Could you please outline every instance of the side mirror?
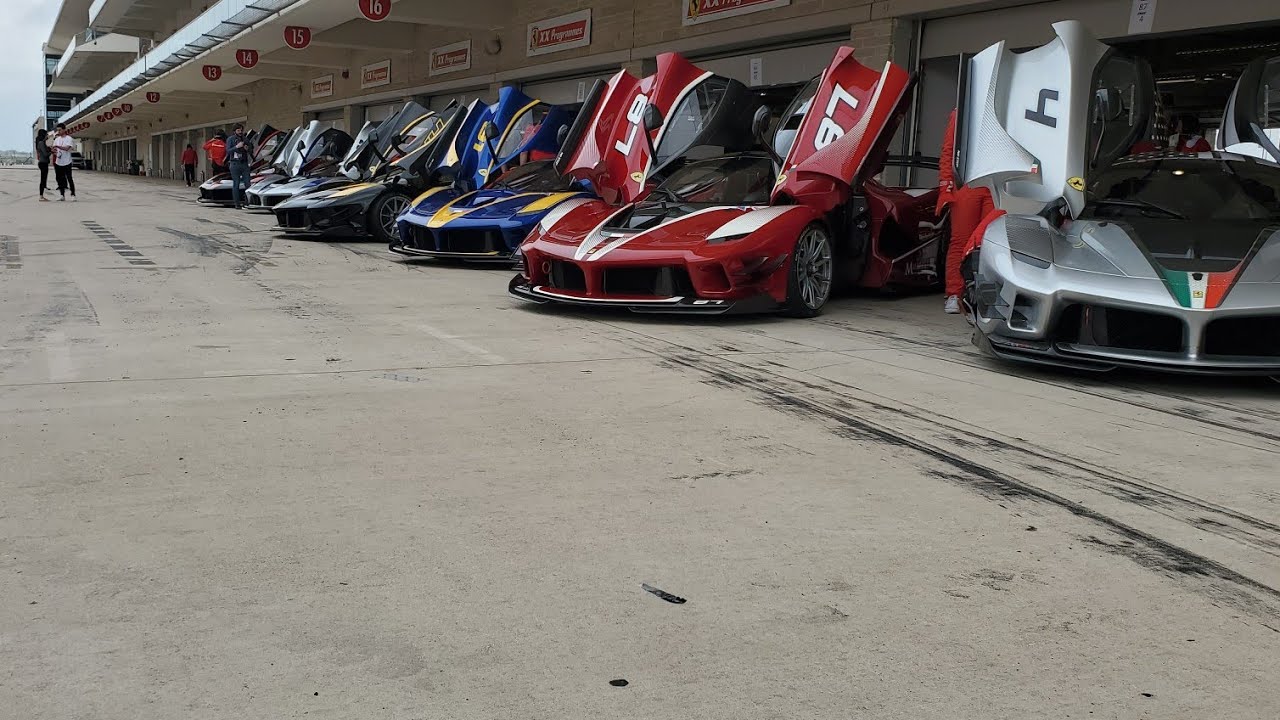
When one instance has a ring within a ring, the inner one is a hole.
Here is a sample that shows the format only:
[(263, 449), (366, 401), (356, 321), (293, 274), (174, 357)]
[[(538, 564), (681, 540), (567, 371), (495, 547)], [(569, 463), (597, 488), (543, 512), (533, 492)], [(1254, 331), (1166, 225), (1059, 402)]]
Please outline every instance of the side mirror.
[(482, 131), (486, 145), (492, 158), (496, 159), (497, 154), (497, 148), (494, 144), (495, 139), (499, 134), (499, 130), (495, 123), (491, 121), (485, 121), (482, 127)]
[(299, 152), (303, 152), (305, 149), (305, 144), (303, 141), (299, 141), (295, 149)]
[(758, 107), (753, 116), (751, 127), (753, 136), (762, 143), (764, 143), (769, 127), (772, 115), (768, 107), (762, 105)]
[(1095, 119), (1102, 122), (1112, 122), (1120, 119), (1125, 111), (1124, 103), (1120, 92), (1114, 88), (1102, 88), (1097, 91), (1095, 96), (1096, 104)]
[(556, 137), (558, 146), (563, 146), (564, 142), (567, 137), (569, 130), (569, 125), (561, 125), (557, 131)]
[(642, 117), (645, 129), (651, 132), (660, 128), (664, 121), (663, 115), (656, 105), (651, 103), (645, 106)]

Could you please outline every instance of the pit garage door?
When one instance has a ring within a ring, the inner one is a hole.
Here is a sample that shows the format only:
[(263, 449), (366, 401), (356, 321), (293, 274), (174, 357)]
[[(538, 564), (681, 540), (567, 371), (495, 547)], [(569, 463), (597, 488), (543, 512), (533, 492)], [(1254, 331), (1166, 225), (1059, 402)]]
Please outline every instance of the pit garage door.
[(527, 95), (552, 105), (566, 105), (583, 102), (587, 93), (597, 80), (607, 80), (617, 71), (586, 75), (535, 81), (523, 84), (521, 90)]
[(801, 44), (767, 49), (752, 53), (716, 56), (690, 57), (699, 66), (714, 73), (738, 80), (749, 86), (766, 86), (802, 83), (821, 73), (829, 63), (838, 47), (850, 44), (848, 39), (830, 37)]
[(345, 131), (345, 122), (344, 111), (340, 109), (319, 112), (315, 114), (313, 119), (319, 122), (321, 127), (325, 129), (333, 128), (334, 129)]
[(439, 95), (431, 97), (427, 103), (428, 108), (438, 112), (444, 110), (453, 100), (457, 99), (462, 106), (480, 97), (484, 102), (491, 102), (491, 100), (482, 96), (486, 93), (486, 89), (474, 88)]
[(364, 109), (364, 122), (380, 122), (392, 116), (398, 112), (403, 108), (403, 104), (398, 102), (367, 106)]

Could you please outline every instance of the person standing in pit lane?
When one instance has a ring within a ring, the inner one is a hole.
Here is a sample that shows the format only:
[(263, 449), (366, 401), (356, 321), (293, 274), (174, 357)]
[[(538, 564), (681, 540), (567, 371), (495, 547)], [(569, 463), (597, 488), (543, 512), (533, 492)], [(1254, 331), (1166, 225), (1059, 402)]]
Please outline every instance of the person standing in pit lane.
[(222, 129), (218, 129), (215, 133), (213, 138), (206, 142), (203, 147), (212, 167), (212, 173), (215, 175), (226, 173), (228, 170), (225, 164), (226, 160), (226, 135)]
[(237, 124), (234, 129), (233, 134), (226, 142), (227, 156), (232, 184), (232, 190), (233, 204), (236, 209), (243, 209), (241, 183), (246, 194), (251, 183), (250, 172), (250, 160), (252, 153), (251, 141), (245, 136), (244, 125)]
[(1173, 133), (1169, 140), (1171, 148), (1178, 152), (1189, 153), (1212, 152), (1212, 147), (1202, 135), (1203, 130), (1200, 121), (1194, 114), (1185, 113), (1179, 115), (1176, 119)]
[(945, 272), (945, 292), (944, 313), (957, 314), (961, 313), (960, 297), (964, 291), (964, 282), (961, 272), (961, 267), (973, 233), (988, 214), (995, 210), (990, 190), (983, 187), (956, 186), (954, 175), (954, 154), (956, 111), (952, 110), (944, 135), (941, 155), (939, 161), (939, 196), (936, 212), (940, 217), (948, 205), (951, 209), (949, 223), (950, 233)]
[(196, 151), (191, 144), (187, 144), (181, 159), (184, 169), (184, 175), (187, 187), (190, 187), (195, 180), (195, 171), (198, 158)]
[(48, 134), (46, 129), (39, 129), (35, 138), (35, 152), (40, 175), (39, 184), (39, 202), (49, 202), (46, 194), (49, 169), (52, 153), (48, 143)]
[(55, 130), (55, 137), (49, 140), (48, 144), (53, 154), (54, 167), (56, 180), (60, 196), (59, 201), (66, 201), (66, 190), (70, 190), (72, 202), (76, 201), (76, 190), (73, 175), (73, 153), (75, 145), (75, 141), (66, 130), (65, 124), (59, 123)]

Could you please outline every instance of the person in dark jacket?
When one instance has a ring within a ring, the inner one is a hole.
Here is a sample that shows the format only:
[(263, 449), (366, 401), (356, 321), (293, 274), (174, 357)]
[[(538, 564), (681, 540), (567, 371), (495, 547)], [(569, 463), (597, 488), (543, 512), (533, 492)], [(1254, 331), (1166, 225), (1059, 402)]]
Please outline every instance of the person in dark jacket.
[(35, 137), (35, 147), (37, 163), (40, 172), (39, 189), (39, 201), (44, 202), (49, 201), (45, 194), (51, 157), (51, 150), (48, 144), (48, 134), (46, 129), (39, 129)]
[(184, 169), (184, 175), (187, 186), (190, 187), (195, 180), (195, 171), (198, 158), (196, 151), (191, 144), (187, 144), (181, 158)]
[(253, 153), (251, 142), (245, 135), (245, 130), (243, 125), (236, 124), (232, 135), (226, 141), (227, 157), (232, 183), (233, 204), (238, 209), (243, 208), (241, 184), (246, 195), (251, 184), (250, 163)]

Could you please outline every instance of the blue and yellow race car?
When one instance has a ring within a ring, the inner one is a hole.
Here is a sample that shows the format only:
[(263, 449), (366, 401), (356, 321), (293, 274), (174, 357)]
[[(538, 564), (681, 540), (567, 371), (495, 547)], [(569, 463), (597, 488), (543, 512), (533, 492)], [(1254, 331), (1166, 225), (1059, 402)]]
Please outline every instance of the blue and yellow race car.
[(560, 175), (551, 161), (576, 113), (575, 107), (549, 105), (528, 97), (513, 87), (503, 87), (497, 102), (468, 120), (469, 129), (459, 136), (470, 138), (468, 146), (454, 149), (458, 154), (457, 172), (451, 185), (427, 189), (398, 220), (398, 239), (390, 244), (390, 251), (409, 256), (447, 258), (481, 262), (511, 262), (514, 252), (532, 227), (552, 213), (562, 213), (594, 197), (588, 185)]

